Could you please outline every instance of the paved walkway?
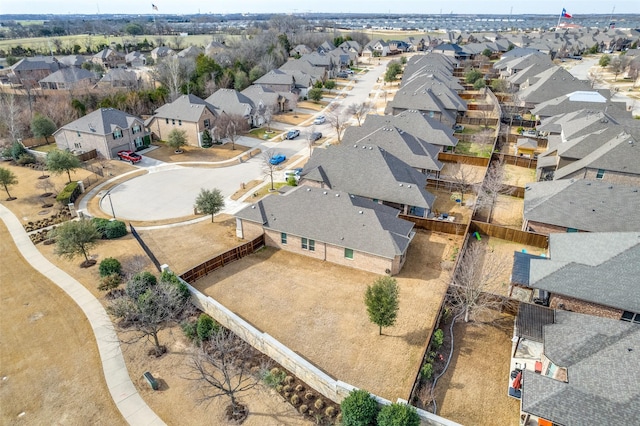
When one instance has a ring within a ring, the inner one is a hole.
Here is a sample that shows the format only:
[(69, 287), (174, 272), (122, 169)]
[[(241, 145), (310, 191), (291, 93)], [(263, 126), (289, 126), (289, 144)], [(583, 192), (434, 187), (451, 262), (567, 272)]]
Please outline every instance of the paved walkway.
[(10, 210), (0, 203), (0, 217), (7, 227), (19, 251), (31, 266), (50, 279), (71, 297), (83, 311), (90, 323), (95, 335), (101, 360), (103, 365), (103, 373), (110, 393), (117, 407), (126, 421), (131, 425), (161, 425), (165, 424), (149, 407), (138, 393), (129, 376), (120, 347), (119, 341), (110, 319), (101, 303), (81, 284), (68, 274), (51, 263), (38, 251), (31, 241), (20, 222)]

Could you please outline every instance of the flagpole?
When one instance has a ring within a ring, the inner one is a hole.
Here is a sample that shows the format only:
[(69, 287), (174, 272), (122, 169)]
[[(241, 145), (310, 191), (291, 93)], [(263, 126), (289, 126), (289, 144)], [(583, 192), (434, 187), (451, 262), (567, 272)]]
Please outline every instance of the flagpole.
[(559, 29), (559, 27), (562, 17), (563, 17), (563, 13), (561, 11), (561, 13), (558, 20), (556, 28), (556, 33)]

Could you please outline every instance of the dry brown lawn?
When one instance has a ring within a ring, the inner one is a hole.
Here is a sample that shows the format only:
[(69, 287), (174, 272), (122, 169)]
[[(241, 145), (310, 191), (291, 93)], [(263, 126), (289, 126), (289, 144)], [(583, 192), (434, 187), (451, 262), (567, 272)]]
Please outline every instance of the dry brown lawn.
[[(65, 424), (122, 425), (126, 423), (115, 406), (104, 380), (101, 363), (92, 329), (81, 310), (70, 297), (45, 277), (31, 267), (19, 253), (3, 222), (0, 221), (0, 295), (2, 306), (0, 313), (0, 421), (3, 425), (23, 424)], [(24, 411), (23, 417), (17, 417)]]
[(454, 353), (448, 370), (439, 380), (435, 391), (439, 415), (465, 425), (491, 426), (496, 425), (519, 425), (519, 401), (506, 395), (509, 375), (511, 340), (513, 329), (513, 317), (496, 313), (492, 324), (484, 324), (457, 322), (454, 327)]
[(528, 183), (535, 182), (535, 169), (531, 169), (523, 167), (519, 167), (514, 165), (504, 165), (505, 175), (504, 183), (515, 186), (524, 187)]
[[(500, 194), (497, 198), (490, 223), (516, 229), (521, 229), (523, 222), (524, 200), (516, 197)], [(484, 208), (477, 213), (481, 220), (486, 220), (487, 216), (489, 213), (489, 208)]]
[(459, 175), (463, 172), (468, 179), (469, 183), (479, 183), (483, 180), (486, 169), (485, 167), (463, 164), (447, 162), (444, 162), (444, 166), (441, 172), (441, 178), (447, 180), (449, 176), (454, 176)]
[(336, 378), (394, 401), (397, 397), (408, 398), (416, 374), (420, 366), (423, 350), (431, 331), (448, 284), (448, 272), (441, 270), (441, 261), (450, 259), (455, 245), (460, 245), (460, 237), (423, 231), (419, 231), (409, 249), (407, 262), (397, 279), (400, 287), (400, 309), (396, 326), (383, 330), (383, 336), (378, 336), (378, 327), (369, 322), (363, 300), (365, 288), (376, 279), (377, 275), (344, 267), (279, 250), (268, 248), (217, 270), (195, 284), (196, 288), (213, 297), (260, 329), (272, 335), (281, 342)]
[(164, 162), (220, 162), (237, 156), (248, 150), (248, 147), (235, 143), (235, 150), (230, 142), (222, 145), (214, 145), (208, 149), (192, 146), (183, 146), (181, 149), (184, 153), (176, 154), (174, 149), (163, 143), (156, 143), (157, 148), (143, 155)]
[(295, 126), (311, 118), (313, 114), (309, 114), (297, 112), (295, 114), (292, 112), (287, 112), (287, 113), (275, 115), (273, 118), (273, 121)]
[[(456, 222), (463, 223), (468, 223), (471, 219), (472, 211), (472, 207), (463, 206), (462, 203), (458, 203), (455, 201), (460, 195), (454, 195), (450, 192), (443, 190), (437, 190), (432, 188), (428, 188), (429, 192), (436, 196), (435, 202), (432, 208), (433, 213), (437, 215), (441, 213), (447, 213), (451, 216), (455, 216)], [(466, 193), (463, 199), (464, 205), (468, 204), (472, 206), (475, 201), (476, 196), (472, 193)]]

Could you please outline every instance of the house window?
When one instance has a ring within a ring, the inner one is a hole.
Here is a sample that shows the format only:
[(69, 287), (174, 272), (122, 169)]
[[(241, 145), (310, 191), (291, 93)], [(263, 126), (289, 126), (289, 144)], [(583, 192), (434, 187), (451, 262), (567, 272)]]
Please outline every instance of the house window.
[(209, 129), (210, 127), (210, 119), (205, 119), (204, 121), (204, 125), (205, 129)]
[(165, 119), (166, 121), (167, 126), (169, 123), (169, 119), (168, 118)]
[(138, 148), (143, 146), (143, 141), (142, 137), (137, 137), (134, 141), (135, 147)]
[(77, 137), (81, 137), (81, 136), (80, 132), (75, 132), (77, 133)]
[(175, 125), (175, 119), (172, 119), (172, 125)]
[(281, 243), (283, 244), (287, 244), (287, 234), (285, 233), (281, 233)]
[(81, 143), (74, 143), (74, 147), (77, 149), (81, 149), (82, 147), (81, 148)]
[(636, 313), (628, 311), (624, 311), (621, 317), (622, 322), (623, 321), (632, 322), (638, 324), (640, 324), (640, 313)]
[(578, 231), (577, 229), (573, 228), (567, 228), (567, 231), (565, 232), (572, 233), (577, 233)]
[(182, 120), (178, 120), (179, 126), (183, 125), (182, 124)]
[(122, 130), (120, 129), (116, 129), (113, 133), (113, 138), (115, 139), (119, 139), (123, 137)]
[(137, 125), (135, 125), (132, 129), (132, 133), (135, 134), (140, 132), (141, 130), (141, 126)]
[(304, 250), (315, 251), (315, 241), (311, 239), (303, 238), (301, 240), (301, 248)]
[(344, 251), (344, 257), (348, 259), (353, 259), (353, 249), (345, 248)]
[(596, 176), (596, 179), (603, 179), (604, 173), (605, 175), (605, 170), (603, 169), (598, 169)]

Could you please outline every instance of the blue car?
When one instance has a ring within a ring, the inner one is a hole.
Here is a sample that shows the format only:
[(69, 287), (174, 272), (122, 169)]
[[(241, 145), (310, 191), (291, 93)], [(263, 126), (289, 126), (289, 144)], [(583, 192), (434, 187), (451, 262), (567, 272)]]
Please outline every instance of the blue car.
[(269, 161), (271, 165), (277, 165), (285, 161), (286, 160), (286, 156), (282, 154), (277, 154), (273, 156), (272, 156), (270, 160)]

